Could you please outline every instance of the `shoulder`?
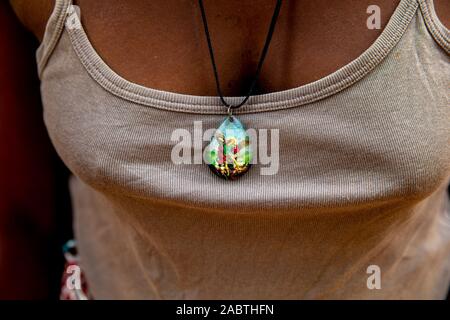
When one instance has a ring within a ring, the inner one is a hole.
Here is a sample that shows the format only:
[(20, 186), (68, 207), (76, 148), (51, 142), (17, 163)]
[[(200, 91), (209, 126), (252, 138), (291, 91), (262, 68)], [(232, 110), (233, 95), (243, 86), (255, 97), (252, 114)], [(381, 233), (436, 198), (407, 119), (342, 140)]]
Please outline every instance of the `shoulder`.
[(50, 16), (53, 9), (55, 0), (35, 0), (31, 1), (27, 0), (9, 0), (10, 4), (18, 18), (25, 27), (29, 30), (41, 41), (44, 34), (46, 24)]

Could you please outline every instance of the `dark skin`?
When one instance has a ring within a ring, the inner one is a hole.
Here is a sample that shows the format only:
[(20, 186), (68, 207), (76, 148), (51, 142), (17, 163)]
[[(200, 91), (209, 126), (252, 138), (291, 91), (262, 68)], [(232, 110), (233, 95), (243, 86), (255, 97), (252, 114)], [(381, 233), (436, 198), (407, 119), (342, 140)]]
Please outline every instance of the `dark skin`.
[[(135, 0), (78, 0), (74, 2), (81, 7), (82, 22), (92, 43), (100, 55), (118, 74), (131, 81), (156, 89), (196, 95), (217, 95), (197, 1), (193, 0), (169, 0), (157, 1)], [(366, 10), (369, 5), (376, 4), (381, 8), (381, 26), (384, 27), (398, 4), (399, 0), (353, 0), (336, 2), (331, 0), (299, 1), (290, 0), (283, 3), (273, 40), (258, 83), (257, 94), (289, 89), (314, 81), (331, 73), (353, 60), (373, 43), (383, 30), (369, 30), (366, 25), (367, 15)], [(222, 87), (225, 95), (245, 95), (255, 69), (273, 10), (274, 1), (241, 1), (236, 0), (218, 1), (205, 1), (205, 5)], [(46, 22), (53, 7), (53, 0), (28, 1), (12, 0), (19, 16), (38, 38), (42, 39)], [(443, 22), (450, 20), (450, 4), (438, 0), (435, 4)]]
[[(197, 95), (217, 95), (209, 56), (197, 1), (156, 1), (124, 0), (116, 2), (128, 14), (118, 15), (111, 7), (100, 20), (94, 12), (99, 12), (109, 7), (101, 1), (80, 0), (79, 5), (86, 12), (84, 22), (94, 45), (105, 60), (114, 70), (126, 78), (152, 88)], [(362, 52), (379, 35), (378, 31), (368, 31), (365, 25), (367, 5), (359, 5), (358, 14), (353, 15), (345, 24), (333, 18), (336, 14), (329, 0), (310, 1), (286, 1), (280, 14), (269, 52), (260, 76), (257, 89), (259, 93), (263, 93), (291, 88), (310, 82), (330, 73)], [(222, 86), (225, 95), (244, 95), (255, 70), (273, 11), (275, 1), (259, 1), (257, 6), (254, 1), (204, 1)], [(359, 22), (366, 33), (356, 32), (356, 39), (346, 32), (346, 25), (356, 25)], [(341, 10), (350, 11), (358, 1), (347, 1)], [(111, 42), (107, 24), (112, 25), (117, 41)], [(397, 3), (390, 1), (385, 10), (391, 12)], [(330, 30), (339, 33), (339, 39)], [(136, 34), (129, 31), (140, 29)], [(124, 44), (117, 48), (116, 43)], [(321, 12), (321, 18), (316, 12)]]
[[(197, 0), (114, 0), (78, 0), (74, 2), (81, 7), (82, 22), (91, 41), (102, 58), (119, 74), (129, 80), (151, 88), (194, 95), (217, 95)], [(399, 0), (350, 0), (338, 2), (331, 0), (297, 1), (284, 1), (270, 49), (258, 82), (257, 93), (265, 93), (293, 88), (314, 81), (331, 73), (353, 60), (372, 44), (383, 30), (368, 30), (366, 23), (368, 16), (366, 10), (369, 5), (378, 5), (381, 10), (381, 25), (383, 29), (398, 4)], [(240, 1), (236, 0), (216, 1), (204, 1), (224, 95), (244, 95), (254, 73), (261, 49), (266, 36), (275, 1)], [(17, 13), (23, 22), (41, 40), (46, 22), (53, 7), (53, 0), (26, 1), (22, 0), (11, 0)], [(435, 0), (435, 5), (442, 21), (450, 21), (450, 4), (444, 0)]]

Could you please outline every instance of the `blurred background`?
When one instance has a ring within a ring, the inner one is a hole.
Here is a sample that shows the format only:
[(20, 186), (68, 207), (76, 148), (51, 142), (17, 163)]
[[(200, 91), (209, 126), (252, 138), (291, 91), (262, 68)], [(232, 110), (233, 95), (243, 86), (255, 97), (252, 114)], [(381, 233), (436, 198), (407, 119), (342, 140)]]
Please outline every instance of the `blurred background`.
[(34, 36), (23, 28), (10, 7), (8, 1), (0, 1), (0, 173), (0, 299), (50, 299), (59, 297), (60, 283), (64, 265), (62, 250), (62, 244), (71, 237), (71, 222), (70, 199), (68, 194), (67, 181), (69, 173), (57, 156), (51, 144), (43, 122), (37, 73), (29, 70), (36, 70), (34, 52), (39, 44)]

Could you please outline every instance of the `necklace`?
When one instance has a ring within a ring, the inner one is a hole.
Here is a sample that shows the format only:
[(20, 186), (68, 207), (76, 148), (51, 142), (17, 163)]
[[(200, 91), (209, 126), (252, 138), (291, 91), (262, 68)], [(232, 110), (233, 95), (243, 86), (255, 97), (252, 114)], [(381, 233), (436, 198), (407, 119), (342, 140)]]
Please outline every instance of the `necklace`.
[(252, 152), (249, 136), (240, 120), (232, 114), (233, 110), (241, 107), (248, 101), (254, 89), (269, 47), (282, 4), (282, 0), (277, 0), (270, 24), (269, 29), (254, 76), (246, 96), (238, 105), (232, 105), (227, 103), (223, 96), (221, 89), (212, 45), (209, 32), (203, 0), (199, 0), (199, 5), (213, 70), (218, 94), (221, 102), (227, 110), (227, 115), (215, 132), (204, 152), (206, 162), (211, 170), (219, 177), (229, 180), (233, 180), (241, 176), (247, 172), (251, 166)]

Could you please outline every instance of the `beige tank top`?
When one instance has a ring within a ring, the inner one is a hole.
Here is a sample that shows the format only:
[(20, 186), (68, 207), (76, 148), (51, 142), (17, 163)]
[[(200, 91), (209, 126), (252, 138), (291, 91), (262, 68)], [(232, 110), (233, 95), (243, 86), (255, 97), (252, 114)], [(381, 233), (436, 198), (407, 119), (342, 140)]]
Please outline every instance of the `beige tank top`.
[[(195, 121), (201, 121), (204, 129), (217, 127), (225, 113), (218, 97), (185, 95), (148, 88), (126, 80), (111, 69), (96, 52), (81, 25), (79, 9), (66, 0), (58, 0), (47, 26), (44, 39), (37, 53), (45, 120), (50, 136), (59, 154), (74, 175), (70, 185), (74, 208), (75, 229), (84, 271), (95, 299), (295, 299), (306, 298), (369, 299), (410, 298), (425, 299), (444, 298), (450, 281), (450, 223), (449, 200), (446, 190), (450, 176), (450, 131), (449, 74), (450, 33), (437, 18), (431, 0), (401, 0), (381, 35), (363, 54), (337, 71), (319, 80), (293, 89), (254, 96), (236, 114), (248, 128), (279, 129), (279, 167), (276, 174), (262, 175), (263, 163), (257, 164), (240, 180), (229, 182), (214, 176), (204, 164), (175, 164), (171, 157), (174, 146), (173, 131), (181, 129), (193, 134)], [(193, 144), (187, 147), (193, 152), (205, 146)], [(227, 97), (232, 102), (240, 101), (240, 97)]]

